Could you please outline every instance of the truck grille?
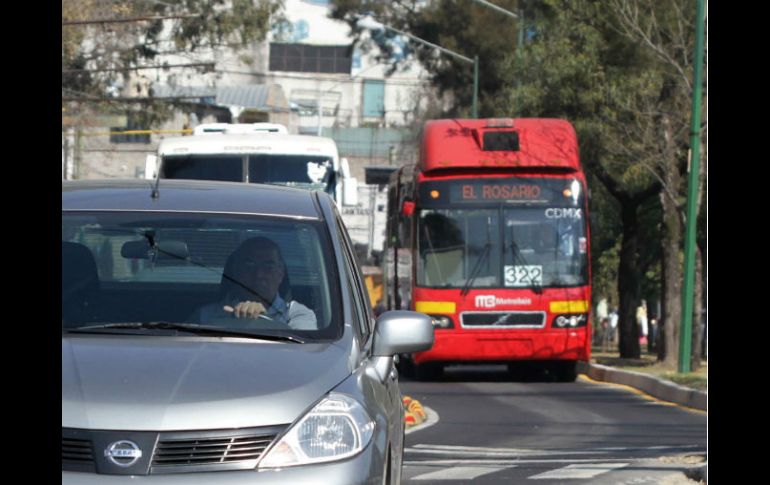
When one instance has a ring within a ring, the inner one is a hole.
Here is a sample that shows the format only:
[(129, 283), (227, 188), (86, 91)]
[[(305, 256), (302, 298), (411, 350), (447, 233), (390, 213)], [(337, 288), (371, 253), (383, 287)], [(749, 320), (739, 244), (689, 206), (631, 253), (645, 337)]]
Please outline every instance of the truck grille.
[(460, 316), (461, 326), (467, 328), (543, 328), (545, 323), (545, 312), (463, 312)]

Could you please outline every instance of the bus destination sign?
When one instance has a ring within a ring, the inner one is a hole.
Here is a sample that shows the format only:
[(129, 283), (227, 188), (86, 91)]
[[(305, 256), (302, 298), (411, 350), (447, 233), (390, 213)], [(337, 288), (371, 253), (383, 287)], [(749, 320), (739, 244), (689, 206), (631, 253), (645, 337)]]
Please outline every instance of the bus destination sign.
[(491, 178), (471, 180), (466, 179), (462, 180), (434, 181), (421, 183), (419, 190), (421, 205), (426, 207), (449, 204), (454, 205), (499, 204), (539, 204), (554, 203), (559, 205), (580, 206), (583, 195), (579, 189), (577, 194), (572, 194), (570, 187), (575, 183), (574, 179), (550, 178)]
[(452, 197), (453, 201), (458, 202), (488, 201), (511, 200), (524, 200), (531, 201), (540, 200), (542, 195), (541, 186), (534, 184), (510, 184), (469, 182), (471, 183), (463, 183), (459, 188), (459, 193)]

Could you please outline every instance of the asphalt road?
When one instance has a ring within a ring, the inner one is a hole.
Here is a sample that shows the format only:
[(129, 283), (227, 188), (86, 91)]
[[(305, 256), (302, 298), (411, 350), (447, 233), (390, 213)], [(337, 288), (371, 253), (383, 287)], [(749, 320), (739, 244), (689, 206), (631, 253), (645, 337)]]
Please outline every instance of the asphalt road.
[(512, 381), (502, 366), (462, 367), (449, 367), (441, 380), (434, 382), (417, 382), (401, 378), (402, 394), (410, 396), (437, 412), (439, 420), (436, 424), (407, 434), (402, 479), (404, 483), (439, 484), (451, 483), (498, 484), (523, 483), (533, 480), (540, 484), (668, 483), (686, 463), (706, 456), (706, 414), (655, 401), (623, 388), (580, 378), (574, 383), (532, 382)]

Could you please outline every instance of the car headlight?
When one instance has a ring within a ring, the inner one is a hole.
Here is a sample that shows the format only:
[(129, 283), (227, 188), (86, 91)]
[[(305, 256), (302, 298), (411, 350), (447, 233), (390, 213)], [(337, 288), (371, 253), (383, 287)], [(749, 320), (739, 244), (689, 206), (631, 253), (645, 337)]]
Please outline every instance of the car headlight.
[(259, 468), (282, 467), (338, 460), (355, 455), (367, 445), (373, 435), (375, 424), (358, 401), (347, 395), (336, 393), (331, 393), (314, 407), (284, 435), (259, 463)]

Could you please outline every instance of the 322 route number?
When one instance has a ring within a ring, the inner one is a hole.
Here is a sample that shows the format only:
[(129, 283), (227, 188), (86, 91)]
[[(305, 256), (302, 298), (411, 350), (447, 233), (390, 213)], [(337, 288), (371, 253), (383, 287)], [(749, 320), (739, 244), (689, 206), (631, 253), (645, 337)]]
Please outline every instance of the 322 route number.
[(542, 285), (542, 277), (543, 275), (542, 266), (538, 265), (527, 265), (523, 266), (504, 266), (505, 278), (505, 286), (512, 287), (521, 287), (535, 285)]

